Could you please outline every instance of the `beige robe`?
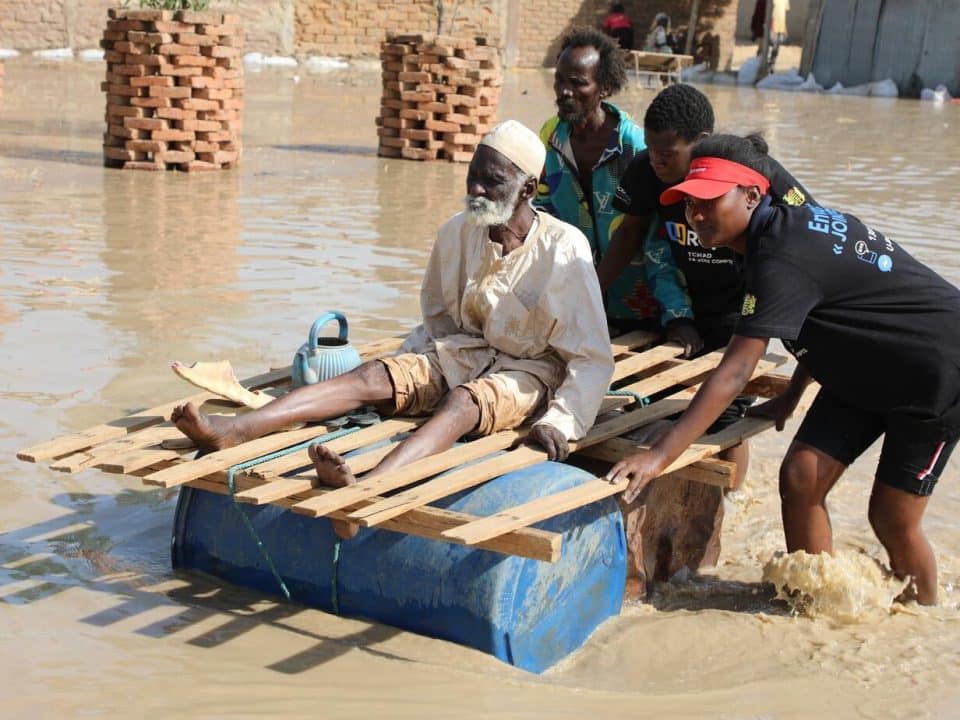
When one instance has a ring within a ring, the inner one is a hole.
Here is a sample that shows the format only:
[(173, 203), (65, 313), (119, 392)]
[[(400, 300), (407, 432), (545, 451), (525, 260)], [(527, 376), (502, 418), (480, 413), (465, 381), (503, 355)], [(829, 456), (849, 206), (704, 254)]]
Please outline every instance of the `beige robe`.
[(601, 295), (588, 243), (581, 231), (540, 211), (522, 246), (503, 257), (501, 245), (488, 239), (489, 228), (472, 226), (460, 212), (441, 227), (426, 270), (421, 292), (422, 323), (407, 339), (399, 352), (436, 352), (448, 387), (453, 388), (492, 370), (525, 370), (542, 379), (552, 393), (545, 413), (535, 422), (555, 426), (570, 440), (581, 438), (592, 425), (610, 382), (614, 365)]

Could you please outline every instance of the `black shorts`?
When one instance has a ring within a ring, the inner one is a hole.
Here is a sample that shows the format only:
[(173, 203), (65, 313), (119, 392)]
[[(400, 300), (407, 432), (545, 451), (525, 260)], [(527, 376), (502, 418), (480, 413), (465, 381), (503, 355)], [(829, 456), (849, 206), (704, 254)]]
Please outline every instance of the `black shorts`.
[(918, 496), (929, 496), (958, 441), (960, 432), (933, 434), (926, 430), (911, 432), (911, 425), (901, 419), (893, 423), (889, 416), (850, 406), (829, 392), (821, 388), (794, 439), (813, 447), (847, 466), (851, 464), (883, 434), (884, 440), (875, 477), (879, 482)]
[(747, 395), (742, 395), (736, 397), (729, 407), (727, 407), (707, 430), (708, 434), (716, 433), (732, 425), (745, 417), (747, 409), (755, 402), (757, 396)]

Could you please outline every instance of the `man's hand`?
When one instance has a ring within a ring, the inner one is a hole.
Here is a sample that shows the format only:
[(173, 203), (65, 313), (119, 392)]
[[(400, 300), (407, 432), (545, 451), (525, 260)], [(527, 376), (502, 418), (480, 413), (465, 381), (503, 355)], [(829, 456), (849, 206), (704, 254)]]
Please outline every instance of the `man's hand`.
[(790, 418), (800, 399), (800, 395), (787, 391), (765, 402), (747, 409), (746, 416), (751, 417), (760, 417), (774, 420), (777, 431), (783, 431), (786, 421)]
[(550, 460), (563, 461), (569, 456), (569, 446), (565, 435), (559, 429), (545, 423), (532, 426), (528, 439), (540, 445), (546, 452)]
[(691, 321), (684, 319), (678, 319), (667, 324), (666, 329), (666, 337), (668, 341), (681, 345), (684, 349), (683, 357), (688, 359), (700, 351), (703, 347), (703, 341), (696, 327)]
[(658, 454), (650, 450), (642, 450), (637, 453), (627, 457), (617, 463), (607, 474), (604, 479), (613, 484), (629, 481), (628, 486), (623, 494), (623, 498), (626, 503), (632, 503), (647, 484), (661, 473), (663, 466)]

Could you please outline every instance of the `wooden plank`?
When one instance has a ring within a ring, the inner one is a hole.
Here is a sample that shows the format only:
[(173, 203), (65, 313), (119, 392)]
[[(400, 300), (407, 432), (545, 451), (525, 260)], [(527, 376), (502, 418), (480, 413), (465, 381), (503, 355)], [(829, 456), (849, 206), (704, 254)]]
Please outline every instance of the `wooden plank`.
[[(567, 490), (552, 494), (442, 533), (444, 538), (464, 544), (474, 544), (495, 537), (501, 533), (515, 530), (624, 491), (629, 483), (625, 481), (611, 483), (601, 479), (596, 479)], [(739, 443), (748, 438), (773, 426), (773, 421), (757, 418), (745, 418), (717, 433), (703, 438), (692, 445), (660, 474), (670, 473)]]
[[(337, 453), (342, 454), (372, 444), (401, 433), (413, 430), (427, 420), (426, 416), (419, 418), (411, 418), (389, 419), (325, 443), (327, 447)], [(279, 476), (286, 472), (312, 465), (306, 448), (297, 452), (286, 455), (253, 467), (246, 471), (250, 475), (263, 479)]]
[(55, 461), (50, 466), (53, 470), (72, 473), (91, 467), (120, 455), (124, 455), (133, 451), (160, 444), (166, 440), (184, 436), (174, 425), (167, 423), (162, 423), (112, 441), (66, 456)]
[[(60, 457), (113, 440), (168, 420), (173, 408), (188, 402), (199, 404), (218, 396), (204, 392), (192, 395), (95, 426), (76, 433), (61, 436), (17, 452), (18, 459), (29, 462), (37, 462)], [(290, 377), (290, 368), (286, 367), (241, 380), (241, 384), (250, 389), (260, 389), (288, 382)], [(370, 343), (357, 348), (362, 358), (369, 359), (395, 350), (404, 341), (399, 336)]]
[(672, 343), (657, 346), (647, 351), (631, 355), (616, 362), (611, 384), (629, 376), (656, 366), (664, 362), (678, 357), (683, 354), (683, 348)]
[(166, 461), (183, 461), (182, 455), (174, 450), (159, 448), (152, 448), (133, 451), (125, 455), (114, 456), (97, 464), (97, 468), (109, 473), (130, 474), (135, 471), (144, 468)]
[[(264, 477), (254, 472), (263, 466), (256, 466), (243, 474), (262, 480), (269, 480), (264, 484), (259, 484), (252, 488), (236, 494), (238, 501), (253, 504), (264, 504), (274, 502), (280, 498), (305, 491), (318, 485), (315, 472), (311, 470), (288, 477)], [(383, 448), (363, 453), (348, 459), (348, 465), (356, 476), (375, 467), (400, 442), (394, 442)], [(630, 404), (633, 400), (622, 396), (604, 398), (600, 413), (609, 411)]]
[[(547, 562), (557, 562), (562, 552), (562, 534), (528, 528), (524, 528), (517, 531), (503, 534), (488, 541), (477, 543), (474, 547), (503, 554), (524, 557)], [(403, 516), (384, 523), (380, 529), (441, 541), (446, 539), (441, 535), (444, 531), (477, 520), (476, 516), (432, 507), (424, 507), (407, 513)], [(285, 507), (331, 492), (323, 489), (315, 489), (307, 493), (279, 500), (276, 504)], [(225, 484), (199, 479), (190, 482), (189, 486), (221, 494), (228, 494)], [(343, 511), (335, 511), (329, 516), (333, 519), (346, 520), (348, 515)], [(358, 506), (383, 499), (377, 496), (359, 502)]]
[[(240, 502), (257, 505), (271, 503), (288, 496), (306, 492), (319, 485), (315, 471), (311, 470), (289, 477), (281, 477), (269, 479), (262, 483), (238, 493), (234, 496)], [(351, 471), (356, 475), (371, 469), (377, 465), (383, 458), (399, 445), (398, 441), (382, 447), (360, 454), (347, 459)], [(247, 476), (256, 480), (255, 476)]]
[(619, 336), (612, 340), (611, 345), (611, 351), (614, 356), (630, 351), (636, 348), (645, 347), (655, 342), (661, 338), (658, 334), (644, 331), (634, 331), (629, 333)]
[(174, 487), (219, 471), (224, 471), (233, 466), (303, 442), (321, 437), (331, 431), (321, 424), (296, 430), (278, 433), (266, 436), (241, 445), (211, 453), (202, 457), (143, 477), (144, 483), (167, 488)]
[[(323, 516), (367, 498), (398, 488), (403, 487), (461, 464), (509, 447), (525, 436), (529, 430), (522, 428), (502, 432), (464, 444), (422, 459), (391, 472), (347, 487), (337, 489), (293, 506), (292, 511), (314, 517)], [(501, 462), (502, 455), (491, 460), (471, 466), (471, 470), (477, 473), (484, 472), (483, 464)]]
[[(385, 499), (369, 510), (364, 509), (349, 519), (365, 526), (373, 526), (432, 501), (477, 485), (504, 474), (540, 463), (548, 459), (546, 452), (534, 446), (525, 446), (482, 462), (466, 467), (401, 494)], [(649, 406), (640, 408), (594, 426), (582, 440), (570, 443), (572, 453), (659, 419), (680, 412), (685, 408), (693, 394), (689, 389)]]
[[(710, 458), (692, 464), (677, 471), (679, 477), (707, 484), (728, 488), (733, 487), (736, 464), (721, 460)], [(614, 464), (625, 457), (647, 447), (637, 442), (624, 438), (613, 438), (602, 443), (581, 450), (578, 454)], [(676, 474), (670, 472), (669, 477)]]

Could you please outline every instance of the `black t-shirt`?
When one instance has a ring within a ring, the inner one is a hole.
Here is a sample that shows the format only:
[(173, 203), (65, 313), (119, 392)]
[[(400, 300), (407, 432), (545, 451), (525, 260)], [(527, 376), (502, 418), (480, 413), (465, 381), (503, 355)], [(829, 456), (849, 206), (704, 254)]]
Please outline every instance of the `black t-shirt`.
[(960, 290), (908, 254), (901, 246), (849, 215), (810, 204), (798, 208), (773, 203), (767, 197), (751, 217), (745, 262), (746, 292), (736, 334), (752, 337), (777, 337), (820, 384), (851, 405), (882, 414), (913, 429), (928, 427), (935, 432), (960, 430)]
[[(613, 205), (616, 210), (635, 216), (658, 215), (658, 236), (669, 241), (677, 265), (684, 275), (693, 307), (695, 320), (702, 333), (718, 328), (731, 332), (743, 298), (743, 275), (735, 259), (735, 253), (729, 248), (708, 249), (700, 246), (696, 233), (686, 225), (685, 204), (660, 205), (659, 195), (670, 186), (659, 180), (650, 165), (649, 154), (646, 150), (636, 156), (621, 179)], [(809, 194), (781, 165), (770, 158), (770, 195), (793, 205), (799, 205), (812, 200)]]

